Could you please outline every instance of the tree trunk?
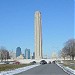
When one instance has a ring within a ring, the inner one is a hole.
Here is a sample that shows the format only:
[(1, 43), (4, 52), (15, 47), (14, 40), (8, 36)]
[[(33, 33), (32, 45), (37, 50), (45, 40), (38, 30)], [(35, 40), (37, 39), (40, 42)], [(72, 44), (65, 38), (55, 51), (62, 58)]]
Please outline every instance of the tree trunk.
[(70, 55), (70, 59), (71, 61), (71, 57)]
[(65, 56), (64, 59), (65, 61)]
[(72, 56), (72, 60), (74, 60), (74, 56)]

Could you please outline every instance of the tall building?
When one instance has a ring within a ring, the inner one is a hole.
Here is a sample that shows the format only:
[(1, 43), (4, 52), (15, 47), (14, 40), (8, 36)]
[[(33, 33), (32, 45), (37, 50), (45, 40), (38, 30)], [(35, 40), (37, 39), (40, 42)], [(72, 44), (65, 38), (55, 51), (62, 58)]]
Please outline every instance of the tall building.
[(35, 22), (34, 20), (35, 30), (35, 59), (42, 59), (42, 31), (41, 18), (41, 13), (38, 11), (36, 11), (35, 14), (35, 20), (34, 18)]
[(22, 48), (18, 47), (16, 49), (16, 57), (20, 56), (21, 54), (21, 49)]
[(32, 59), (35, 59), (35, 52), (33, 52), (32, 57)]
[(35, 59), (35, 52), (33, 52), (33, 59)]
[(57, 57), (57, 56), (56, 52), (53, 52), (51, 57), (53, 58), (51, 59), (56, 59)]
[(25, 59), (30, 59), (30, 49), (27, 49), (26, 47), (25, 52)]

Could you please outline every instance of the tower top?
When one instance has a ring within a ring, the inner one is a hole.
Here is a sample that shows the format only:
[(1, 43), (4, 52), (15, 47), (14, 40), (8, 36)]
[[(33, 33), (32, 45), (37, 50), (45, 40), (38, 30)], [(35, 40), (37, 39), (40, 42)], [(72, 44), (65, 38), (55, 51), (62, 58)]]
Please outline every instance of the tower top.
[(41, 15), (41, 12), (39, 11), (35, 11), (35, 14), (40, 13)]

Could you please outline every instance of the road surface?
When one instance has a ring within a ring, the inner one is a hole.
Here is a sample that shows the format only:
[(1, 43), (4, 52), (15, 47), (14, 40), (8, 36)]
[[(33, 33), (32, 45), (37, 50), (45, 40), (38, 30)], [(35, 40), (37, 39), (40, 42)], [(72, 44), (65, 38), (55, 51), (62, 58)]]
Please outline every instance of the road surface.
[(69, 75), (66, 73), (59, 67), (55, 64), (44, 64), (46, 65), (41, 65), (34, 68), (28, 70), (24, 72), (17, 74), (15, 75)]

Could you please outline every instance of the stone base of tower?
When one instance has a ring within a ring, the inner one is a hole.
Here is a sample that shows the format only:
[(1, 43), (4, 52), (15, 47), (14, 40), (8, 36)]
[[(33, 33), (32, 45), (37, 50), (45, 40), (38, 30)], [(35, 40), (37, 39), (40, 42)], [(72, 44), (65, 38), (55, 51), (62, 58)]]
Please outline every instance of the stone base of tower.
[(36, 60), (38, 60), (42, 59), (42, 57), (35, 57)]

